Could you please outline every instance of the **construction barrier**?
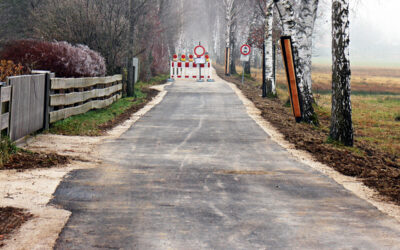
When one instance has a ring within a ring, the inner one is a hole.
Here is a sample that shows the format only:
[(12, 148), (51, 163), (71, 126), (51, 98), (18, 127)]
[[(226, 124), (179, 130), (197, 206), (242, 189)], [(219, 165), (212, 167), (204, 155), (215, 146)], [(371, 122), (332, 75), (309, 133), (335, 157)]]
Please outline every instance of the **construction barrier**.
[[(202, 80), (213, 81), (212, 75), (212, 71), (211, 67), (212, 63), (208, 58), (205, 64), (197, 64), (190, 59), (193, 59), (189, 57), (189, 62), (183, 61), (176, 61), (174, 60), (170, 62), (170, 80), (183, 79), (191, 79)], [(201, 76), (200, 73), (200, 68), (201, 70)], [(186, 57), (182, 58), (183, 59)]]

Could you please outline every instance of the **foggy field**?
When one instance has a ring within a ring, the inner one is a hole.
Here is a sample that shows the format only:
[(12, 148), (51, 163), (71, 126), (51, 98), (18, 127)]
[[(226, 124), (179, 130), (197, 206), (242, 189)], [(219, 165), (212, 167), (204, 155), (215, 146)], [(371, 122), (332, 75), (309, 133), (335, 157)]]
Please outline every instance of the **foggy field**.
[[(352, 98), (353, 118), (355, 133), (355, 139), (369, 144), (391, 154), (400, 155), (400, 122), (395, 119), (400, 117), (400, 70), (395, 68), (392, 69), (368, 68), (357, 67), (352, 70)], [(330, 116), (331, 102), (331, 77), (330, 68), (325, 66), (318, 66), (313, 68), (313, 90), (315, 99), (318, 105), (317, 112), (320, 116)], [(286, 101), (288, 98), (287, 85), (286, 78), (283, 71), (279, 71), (277, 75), (277, 88), (279, 99)], [(252, 75), (261, 85), (261, 69), (252, 69)], [(242, 67), (238, 67), (238, 72), (242, 71)]]

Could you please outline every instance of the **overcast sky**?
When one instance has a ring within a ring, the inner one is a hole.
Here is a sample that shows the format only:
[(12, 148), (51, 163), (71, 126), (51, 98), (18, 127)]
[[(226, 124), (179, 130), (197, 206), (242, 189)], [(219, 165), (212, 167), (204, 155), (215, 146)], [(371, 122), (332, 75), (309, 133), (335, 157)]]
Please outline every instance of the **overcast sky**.
[[(351, 52), (352, 64), (355, 66), (359, 65), (392, 67), (400, 67), (400, 0), (350, 0), (350, 4), (352, 9), (350, 18)], [(320, 4), (321, 15), (317, 23), (319, 32), (315, 39), (316, 48), (314, 61), (317, 62), (329, 63), (331, 59), (331, 38), (330, 33), (331, 29), (330, 16), (330, 4), (331, 0)]]

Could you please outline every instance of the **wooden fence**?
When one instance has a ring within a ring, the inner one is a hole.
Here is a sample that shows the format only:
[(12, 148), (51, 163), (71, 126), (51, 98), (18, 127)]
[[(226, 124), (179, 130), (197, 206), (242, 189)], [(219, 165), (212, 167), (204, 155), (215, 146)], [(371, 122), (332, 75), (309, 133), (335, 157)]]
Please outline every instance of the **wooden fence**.
[(82, 78), (51, 78), (50, 101), (50, 124), (60, 120), (65, 119), (71, 116), (84, 113), (92, 109), (98, 109), (106, 107), (122, 97), (122, 75), (116, 75), (112, 76), (106, 77)]
[(8, 134), (9, 128), (9, 112), (10, 108), (11, 92), (11, 86), (9, 86), (5, 83), (2, 83), (0, 86), (0, 134), (0, 138), (2, 134)]
[(15, 141), (39, 130), (48, 128), (49, 124), (69, 117), (75, 115), (84, 113), (92, 109), (99, 109), (108, 106), (117, 100), (122, 97), (122, 75), (118, 75), (106, 77), (80, 78), (55, 78), (53, 73), (38, 70), (36, 75), (30, 75), (11, 77), (8, 78), (8, 82), (0, 85), (0, 132), (4, 134), (9, 135), (11, 140)]
[(29, 75), (12, 77), (8, 78), (9, 84), (12, 88), (10, 121), (9, 125), (10, 127), (10, 139), (14, 141), (39, 130), (43, 128), (44, 122), (45, 87), (45, 74), (38, 75)]

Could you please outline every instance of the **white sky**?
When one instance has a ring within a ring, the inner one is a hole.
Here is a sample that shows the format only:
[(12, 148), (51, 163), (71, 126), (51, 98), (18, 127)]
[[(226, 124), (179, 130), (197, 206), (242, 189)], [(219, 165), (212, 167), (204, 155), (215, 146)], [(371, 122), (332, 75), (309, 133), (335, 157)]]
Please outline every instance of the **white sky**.
[[(350, 0), (350, 4), (352, 9), (350, 15), (351, 56), (353, 65), (360, 65), (394, 67), (400, 67), (400, 0)], [(331, 0), (324, 0), (321, 4), (320, 9), (323, 14), (319, 19), (316, 25), (324, 27), (322, 28), (317, 28), (322, 35), (317, 36), (315, 40), (316, 46), (316, 54), (315, 61), (326, 63), (330, 62), (331, 37), (330, 34), (331, 30), (330, 23), (330, 8)]]

